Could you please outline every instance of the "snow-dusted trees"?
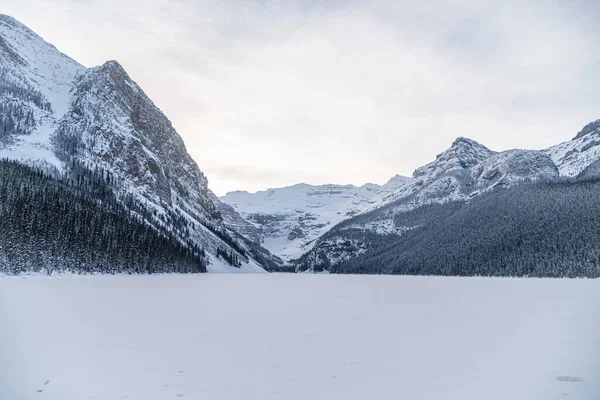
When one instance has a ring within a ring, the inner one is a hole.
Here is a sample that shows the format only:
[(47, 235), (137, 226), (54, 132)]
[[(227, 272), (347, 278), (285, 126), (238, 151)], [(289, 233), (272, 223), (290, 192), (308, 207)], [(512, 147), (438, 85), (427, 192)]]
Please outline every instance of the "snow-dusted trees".
[(0, 68), (0, 95), (6, 99), (17, 101), (21, 103), (29, 103), (43, 111), (51, 111), (52, 109), (51, 105), (45, 98), (40, 91), (36, 89), (29, 83), (9, 69), (4, 68)]
[(39, 91), (35, 89), (28, 83), (23, 81), (22, 78), (5, 68), (0, 68), (0, 144), (10, 141), (12, 135), (19, 135), (30, 134), (36, 126), (34, 111), (36, 108), (43, 112), (47, 112), (51, 110), (50, 104)]
[(35, 126), (35, 121), (33, 111), (29, 108), (13, 103), (4, 103), (0, 102), (0, 142), (13, 135), (22, 135), (31, 133), (31, 132)]
[(18, 163), (0, 160), (0, 272), (16, 273), (27, 270), (42, 271), (68, 270), (86, 273), (102, 272), (109, 273), (205, 272), (205, 251), (190, 243), (186, 243), (169, 232), (153, 226), (143, 219), (138, 212), (133, 212), (116, 199), (109, 185), (110, 176), (102, 171), (90, 171), (83, 168), (74, 168), (70, 178), (60, 180)]
[(221, 247), (217, 249), (216, 257), (222, 259), (232, 266), (239, 268), (241, 267), (241, 262), (238, 255), (230, 249), (229, 251), (225, 248)]
[(333, 233), (341, 238), (365, 243), (368, 250), (364, 253), (331, 267), (331, 272), (346, 273), (376, 273), (473, 276), (596, 277), (600, 277), (600, 183), (596, 177), (585, 180), (558, 180), (547, 182), (526, 183), (506, 189), (498, 189), (474, 198), (469, 203), (457, 202), (429, 205), (407, 212), (396, 214), (393, 219), (397, 228), (410, 227), (401, 235), (379, 235), (350, 227)]

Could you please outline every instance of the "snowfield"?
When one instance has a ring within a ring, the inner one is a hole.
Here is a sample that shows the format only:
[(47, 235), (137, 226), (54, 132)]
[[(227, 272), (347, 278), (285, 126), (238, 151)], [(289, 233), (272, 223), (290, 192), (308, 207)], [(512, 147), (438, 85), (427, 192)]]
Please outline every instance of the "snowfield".
[(205, 275), (169, 275), (147, 276), (83, 276), (0, 278), (0, 400), (167, 399), (318, 399), (503, 400), (600, 399), (600, 280), (554, 280), (262, 274), (258, 275)]

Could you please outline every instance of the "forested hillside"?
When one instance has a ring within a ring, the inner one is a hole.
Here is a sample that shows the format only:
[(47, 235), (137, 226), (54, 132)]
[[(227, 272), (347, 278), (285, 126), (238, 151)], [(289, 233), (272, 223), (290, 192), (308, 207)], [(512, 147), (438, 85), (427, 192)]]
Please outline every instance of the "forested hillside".
[[(8, 159), (39, 169), (64, 182), (41, 180), (45, 189), (28, 188), (2, 205), (4, 212), (20, 213), (7, 207), (20, 205), (19, 199), (32, 197), (47, 206), (45, 197), (40, 200), (37, 196), (55, 195), (53, 191), (61, 191), (58, 207), (73, 204), (75, 214), (68, 214), (66, 218), (82, 218), (99, 225), (95, 227), (58, 220), (59, 224), (72, 232), (60, 232), (56, 226), (43, 234), (59, 238), (92, 235), (86, 245), (65, 242), (67, 250), (57, 247), (48, 254), (35, 257), (43, 259), (49, 268), (63, 268), (68, 260), (80, 260), (68, 268), (80, 271), (104, 270), (102, 257), (116, 257), (114, 269), (149, 273), (155, 270), (192, 270), (265, 272), (259, 262), (252, 257), (255, 253), (267, 260), (271, 255), (257, 243), (247, 244), (225, 225), (219, 209), (219, 198), (211, 198), (207, 178), (189, 154), (184, 142), (168, 118), (117, 61), (108, 61), (97, 67), (87, 68), (64, 54), (33, 31), (12, 17), (0, 14), (0, 159)], [(6, 241), (0, 240), (0, 259), (12, 259), (14, 270), (38, 270), (43, 267), (31, 261), (33, 253), (20, 256), (15, 248), (19, 234), (18, 225), (3, 225)], [(40, 231), (22, 237), (28, 243), (37, 243)], [(105, 235), (109, 253), (105, 252), (99, 235)], [(230, 209), (230, 217), (243, 223), (243, 219)], [(35, 210), (41, 214), (28, 216), (34, 219), (46, 214), (44, 210)], [(27, 212), (37, 208), (37, 204), (27, 204)], [(175, 261), (175, 267), (165, 264), (168, 259)], [(82, 178), (86, 180), (86, 188), (80, 188)], [(110, 216), (100, 216), (101, 211), (111, 212)], [(102, 188), (92, 188), (95, 183), (103, 184)], [(120, 237), (123, 242), (111, 243)], [(54, 246), (56, 241), (41, 247)], [(42, 224), (37, 219), (30, 224)], [(117, 229), (123, 222), (127, 227)]]
[(600, 277), (600, 180), (596, 178), (584, 179), (560, 179), (515, 185), (507, 189), (499, 188), (478, 196), (467, 202), (453, 202), (429, 205), (394, 215), (394, 224), (398, 230), (404, 228), (403, 234), (378, 235), (364, 230), (350, 228), (338, 230), (336, 236), (360, 255), (332, 265), (325, 252), (302, 260), (304, 268), (308, 267), (307, 262), (318, 259), (320, 267), (336, 273), (358, 273), (471, 276), (589, 277)]
[(0, 273), (17, 273), (25, 271), (40, 271), (50, 273), (56, 271), (70, 271), (82, 273), (115, 273), (206, 272), (205, 251), (192, 243), (183, 243), (160, 225), (150, 226), (141, 216), (143, 209), (132, 205), (126, 206), (116, 198), (109, 184), (110, 176), (103, 171), (91, 171), (73, 165), (73, 173), (66, 179), (58, 179), (35, 169), (12, 161), (0, 160)]

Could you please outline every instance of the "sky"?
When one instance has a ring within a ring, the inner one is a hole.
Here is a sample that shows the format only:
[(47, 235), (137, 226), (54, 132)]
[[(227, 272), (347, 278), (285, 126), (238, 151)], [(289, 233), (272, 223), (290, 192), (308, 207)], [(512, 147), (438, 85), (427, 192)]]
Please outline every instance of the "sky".
[(495, 1), (467, 0), (428, 1), (398, 0), (243, 0), (53, 0), (0, 0), (0, 12), (17, 18), (68, 55), (90, 68), (115, 58), (166, 114), (183, 138), (192, 157), (209, 178), (209, 187), (219, 195), (235, 190), (255, 191), (301, 183), (320, 184), (332, 183), (361, 185), (368, 182), (383, 184), (395, 174), (408, 175), (450, 146), (455, 137), (469, 137), (497, 151), (513, 148), (540, 149), (571, 139), (585, 124), (600, 117), (600, 2), (595, 0)]

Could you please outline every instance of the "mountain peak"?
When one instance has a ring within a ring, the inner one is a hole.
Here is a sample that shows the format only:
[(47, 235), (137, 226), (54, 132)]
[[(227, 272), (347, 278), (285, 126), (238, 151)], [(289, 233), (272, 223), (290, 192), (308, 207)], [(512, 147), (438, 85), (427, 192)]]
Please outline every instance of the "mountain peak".
[(115, 70), (121, 72), (126, 73), (125, 69), (123, 67), (118, 61), (114, 60), (111, 60), (107, 61), (98, 68)]
[(401, 185), (407, 182), (407, 181), (411, 178), (397, 174), (396, 175), (389, 179), (384, 186), (390, 186)]
[(597, 120), (592, 122), (591, 122), (584, 127), (575, 137), (574, 140), (582, 137), (594, 132), (599, 132), (600, 134), (600, 119)]
[(415, 170), (413, 174), (413, 178), (423, 178), (432, 179), (441, 174), (454, 169), (465, 169), (473, 166), (488, 158), (496, 153), (490, 150), (486, 147), (471, 139), (460, 137), (453, 142), (451, 147), (436, 156), (436, 160), (426, 165)]
[(463, 168), (474, 165), (494, 154), (495, 153), (483, 145), (471, 139), (460, 137), (454, 141), (449, 149), (437, 156), (437, 160), (449, 160), (456, 159)]
[(122, 87), (126, 84), (128, 86), (137, 93), (141, 90), (138, 86), (119, 62), (115, 60), (110, 60), (94, 68), (89, 69), (90, 75), (95, 76), (103, 76), (109, 79), (115, 85)]
[(464, 137), (458, 137), (452, 144), (452, 148), (456, 147), (465, 146), (478, 147), (483, 148), (487, 150), (487, 148), (481, 144), (474, 140)]

